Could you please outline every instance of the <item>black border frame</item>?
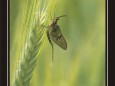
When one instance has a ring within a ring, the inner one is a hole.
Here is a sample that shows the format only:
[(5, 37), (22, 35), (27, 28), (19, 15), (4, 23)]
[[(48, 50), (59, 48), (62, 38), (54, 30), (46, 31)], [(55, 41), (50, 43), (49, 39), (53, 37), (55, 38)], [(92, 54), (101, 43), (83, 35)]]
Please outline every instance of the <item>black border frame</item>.
[[(0, 21), (0, 82), (0, 86), (8, 86), (6, 85), (10, 86), (10, 59), (7, 59), (7, 55), (8, 53), (8, 57), (10, 56), (9, 52), (7, 53), (7, 48), (8, 46), (8, 51), (9, 51), (10, 45), (10, 33), (9, 29), (7, 32), (7, 16), (8, 18), (8, 30), (10, 27), (10, 0), (4, 0), (0, 1), (0, 20), (2, 19), (2, 21)], [(112, 36), (115, 34), (113, 30), (115, 29), (115, 16), (114, 18), (115, 13), (112, 11), (114, 11), (114, 7), (113, 7), (114, 5), (112, 7), (113, 1), (111, 0), (105, 0), (105, 38), (106, 36), (105, 43), (105, 49), (106, 47), (105, 52), (105, 75), (106, 73), (105, 78), (106, 78), (105, 81), (105, 85), (108, 86), (115, 86), (114, 83), (115, 85), (115, 70), (111, 70), (115, 67), (114, 66), (113, 64), (115, 63), (113, 59), (115, 58), (115, 50), (112, 49), (115, 49), (115, 43), (114, 38), (115, 36)], [(8, 10), (8, 17), (7, 15), (7, 11)], [(7, 60), (9, 64), (8, 64), (7, 66)], [(8, 9), (7, 9), (7, 5), (8, 5)], [(7, 42), (7, 38), (8, 36), (8, 40)], [(109, 48), (108, 45), (108, 43), (109, 44)], [(8, 70), (7, 69), (7, 68), (8, 65)], [(7, 75), (7, 70), (8, 72), (8, 73)], [(109, 39), (108, 37), (109, 34)], [(8, 79), (8, 84), (7, 82)], [(8, 31), (8, 35), (7, 33)], [(8, 41), (8, 45), (7, 44)], [(109, 54), (109, 58), (108, 56)], [(109, 40), (109, 43), (108, 42)]]
[(2, 0), (0, 3), (1, 3), (0, 8), (1, 6), (1, 11), (0, 9), (1, 13), (0, 11), (1, 16), (0, 14), (1, 18), (0, 19), (2, 19), (1, 24), (1, 28), (0, 26), (1, 31), (0, 32), (1, 32), (0, 37), (1, 35), (0, 43), (1, 41), (0, 45), (1, 51), (1, 56), (0, 57), (2, 57), (0, 60), (1, 60), (0, 64), (1, 68), (0, 66), (1, 70), (0, 68), (1, 74), (0, 73), (1, 77), (1, 81), (0, 79), (1, 83), (0, 81), (0, 86), (6, 86), (9, 84), (7, 82), (8, 78), (8, 74), (9, 70), (7, 68), (7, 64), (8, 66), (7, 61), (8, 61), (7, 56), (7, 46), (8, 48), (7, 44), (8, 40), (7, 42), (7, 0)]
[(115, 55), (115, 8), (114, 10), (115, 6), (114, 8), (115, 4), (114, 6), (114, 0), (109, 0), (108, 3), (108, 85), (111, 86), (115, 86), (115, 61), (114, 63), (115, 59), (114, 61)]

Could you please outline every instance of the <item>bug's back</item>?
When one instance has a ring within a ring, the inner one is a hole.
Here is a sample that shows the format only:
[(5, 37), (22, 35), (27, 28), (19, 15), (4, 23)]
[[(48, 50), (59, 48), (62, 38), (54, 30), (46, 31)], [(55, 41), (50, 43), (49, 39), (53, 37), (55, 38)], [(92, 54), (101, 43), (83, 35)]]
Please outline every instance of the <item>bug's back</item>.
[(52, 40), (59, 46), (65, 50), (67, 49), (67, 44), (64, 37), (63, 36), (60, 29), (59, 25), (56, 24), (55, 26), (49, 28), (49, 33)]

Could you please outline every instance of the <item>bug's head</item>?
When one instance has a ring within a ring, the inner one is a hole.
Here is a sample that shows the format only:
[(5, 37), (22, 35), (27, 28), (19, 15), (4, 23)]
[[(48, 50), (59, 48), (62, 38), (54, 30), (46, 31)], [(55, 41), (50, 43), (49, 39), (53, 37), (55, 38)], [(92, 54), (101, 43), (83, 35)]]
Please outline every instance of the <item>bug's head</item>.
[(63, 15), (55, 18), (57, 19), (54, 21), (58, 21), (61, 17), (65, 17), (67, 15)]
[(67, 15), (64, 15), (54, 18), (54, 21), (53, 19), (52, 25), (58, 24), (57, 23), (57, 22), (61, 17), (65, 17)]

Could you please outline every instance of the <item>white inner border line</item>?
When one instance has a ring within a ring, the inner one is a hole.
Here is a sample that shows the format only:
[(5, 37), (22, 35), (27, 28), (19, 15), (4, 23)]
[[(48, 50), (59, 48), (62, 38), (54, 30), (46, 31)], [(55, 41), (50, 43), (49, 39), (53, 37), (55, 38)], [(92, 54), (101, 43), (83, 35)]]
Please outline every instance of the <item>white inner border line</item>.
[[(108, 86), (108, 0), (107, 0), (106, 5), (107, 5), (107, 7), (105, 6), (107, 8), (106, 10), (106, 13), (107, 15), (106, 15), (107, 17), (106, 17), (106, 21), (107, 21), (107, 27), (106, 28), (107, 28), (107, 30), (106, 30), (107, 32), (106, 32), (107, 35), (106, 37), (107, 37), (107, 40), (106, 41), (107, 41), (107, 59), (106, 60), (107, 60), (107, 64), (106, 65), (107, 65), (107, 69), (106, 70), (107, 71), (107, 77), (106, 78), (107, 78), (107, 86)], [(106, 80), (105, 80), (106, 81)], [(106, 82), (105, 82), (106, 83)]]
[(9, 76), (8, 78), (9, 75), (8, 72), (9, 72), (8, 67), (9, 63), (8, 60), (9, 62), (8, 55), (8, 0), (7, 1), (7, 86), (8, 86), (9, 81), (8, 83)]

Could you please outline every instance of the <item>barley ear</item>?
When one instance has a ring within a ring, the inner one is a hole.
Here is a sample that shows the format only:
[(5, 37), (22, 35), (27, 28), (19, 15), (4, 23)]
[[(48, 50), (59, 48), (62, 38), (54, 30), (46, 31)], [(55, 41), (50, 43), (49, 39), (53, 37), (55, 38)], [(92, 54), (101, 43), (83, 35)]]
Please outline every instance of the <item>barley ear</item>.
[(55, 5), (55, 0), (44, 0), (44, 5), (42, 1), (43, 0), (27, 0), (25, 7), (24, 14), (23, 12), (22, 19), (22, 26), (21, 26), (25, 33), (25, 35), (24, 33), (25, 39), (23, 45), (23, 47), (20, 54), (20, 58), (17, 64), (18, 64), (16, 70), (16, 74), (13, 82), (13, 86), (30, 86), (31, 81), (32, 77), (33, 74), (32, 74), (36, 66), (36, 63), (40, 53), (42, 46), (44, 42), (44, 36), (46, 29), (41, 26), (44, 25), (48, 25), (49, 21), (50, 21), (49, 14), (53, 13), (53, 12)]

